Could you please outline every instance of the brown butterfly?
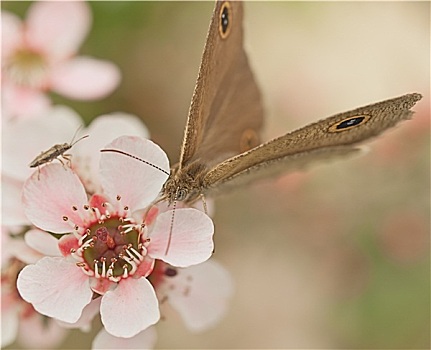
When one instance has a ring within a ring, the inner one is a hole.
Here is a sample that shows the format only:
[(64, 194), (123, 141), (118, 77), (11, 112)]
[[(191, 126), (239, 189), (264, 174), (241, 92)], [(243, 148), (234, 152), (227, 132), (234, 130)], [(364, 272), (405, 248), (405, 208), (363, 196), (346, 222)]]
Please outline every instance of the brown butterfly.
[[(183, 201), (190, 203), (205, 194), (212, 194), (271, 175), (304, 167), (314, 162), (355, 153), (359, 150), (357, 145), (377, 135), (401, 121), (410, 118), (413, 112), (409, 111), (422, 96), (416, 93), (410, 94), (373, 104), (327, 118), (262, 144), (260, 144), (260, 133), (263, 122), (263, 108), (259, 90), (253, 77), (243, 45), (243, 7), (241, 2), (217, 1), (212, 16), (186, 126), (179, 163), (172, 168), (170, 175), (162, 190), (162, 197), (170, 202)], [(144, 160), (120, 150), (105, 149), (101, 152), (117, 152), (148, 163)]]

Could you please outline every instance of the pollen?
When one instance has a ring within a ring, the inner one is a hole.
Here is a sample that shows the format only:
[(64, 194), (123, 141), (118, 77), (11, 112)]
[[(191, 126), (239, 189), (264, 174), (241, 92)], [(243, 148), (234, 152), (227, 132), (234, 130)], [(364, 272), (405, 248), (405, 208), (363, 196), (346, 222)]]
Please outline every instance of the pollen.
[(8, 61), (6, 64), (6, 71), (10, 79), (14, 81), (16, 84), (33, 88), (43, 88), (46, 83), (48, 65), (43, 56), (39, 53), (28, 50), (20, 50), (15, 53)]

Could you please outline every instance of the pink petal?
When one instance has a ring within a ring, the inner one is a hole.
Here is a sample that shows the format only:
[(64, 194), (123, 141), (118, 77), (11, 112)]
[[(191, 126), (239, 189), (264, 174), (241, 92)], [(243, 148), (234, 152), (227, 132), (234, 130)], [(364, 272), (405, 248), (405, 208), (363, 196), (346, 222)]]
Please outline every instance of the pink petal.
[(138, 349), (142, 350), (147, 349), (154, 349), (157, 339), (157, 335), (155, 327), (150, 327), (135, 336), (130, 338), (121, 338), (112, 336), (103, 329), (97, 334), (93, 341), (92, 346), (92, 350), (115, 349)]
[[(56, 144), (69, 143), (78, 127), (84, 123), (78, 114), (70, 108), (63, 106), (56, 106), (49, 109), (43, 116), (30, 120), (26, 119), (18, 120), (3, 124), (3, 145), (3, 151), (2, 172), (14, 178), (24, 181), (35, 171), (28, 166), (30, 162), (43, 151), (47, 150)], [(17, 142), (17, 137), (23, 141)]]
[(50, 83), (52, 90), (69, 98), (84, 100), (90, 100), (103, 98), (112, 92), (118, 85), (120, 81), (121, 75), (117, 66), (110, 62), (87, 57), (76, 57), (53, 67), (50, 77)]
[(12, 55), (17, 48), (19, 48), (22, 43), (23, 36), (21, 20), (16, 15), (11, 13), (7, 11), (1, 11), (1, 27), (2, 31), (1, 38), (1, 48), (2, 62), (4, 63), (6, 58)]
[(64, 235), (59, 239), (58, 244), (59, 250), (62, 256), (66, 257), (70, 255), (71, 255), (71, 253), (72, 249), (76, 251), (80, 246), (78, 238), (73, 234), (67, 234), (65, 235)]
[(88, 33), (91, 25), (91, 14), (89, 6), (84, 1), (62, 2), (52, 1), (54, 2), (34, 2), (31, 6), (28, 11), (26, 23), (27, 27), (27, 39), (31, 47), (46, 54), (51, 61), (57, 61), (68, 57), (76, 53), (79, 47)]
[(2, 85), (2, 116), (3, 120), (20, 119), (32, 119), (40, 116), (47, 112), (51, 104), (50, 99), (45, 94), (38, 90), (3, 82)]
[(148, 140), (137, 137), (125, 136), (116, 139), (112, 142), (103, 148), (121, 150), (127, 153), (140, 158), (154, 165), (150, 166), (138, 160), (129, 157), (125, 155), (111, 152), (102, 152), (100, 164), (101, 181), (104, 191), (110, 198), (115, 199), (118, 194), (122, 197), (121, 202), (134, 210), (144, 208), (152, 202), (157, 196), (161, 190), (164, 183), (167, 180), (169, 172), (169, 162), (167, 157), (163, 150), (156, 144)]
[[(4, 255), (11, 255), (15, 257), (19, 260), (27, 264), (33, 264), (35, 263), (45, 256), (39, 252), (38, 252), (27, 245), (23, 239), (16, 237), (18, 238), (9, 239), (7, 243), (2, 242), (2, 260)], [(4, 253), (3, 248), (7, 250), (7, 254)]]
[(55, 257), (45, 257), (40, 260), (34, 265), (27, 265), (20, 273), (18, 277), (17, 284), (18, 289), (23, 299), (32, 304), (37, 311), (47, 316), (53, 317), (66, 322), (72, 323), (77, 321), (81, 315), (83, 309), (91, 300), (93, 294), (89, 286), (89, 278), (76, 266), (74, 262), (70, 262), (63, 258)]
[[(2, 224), (7, 226), (24, 225), (28, 225), (29, 221), (25, 215), (23, 208), (21, 197), (23, 182), (15, 180), (9, 177), (3, 175), (1, 180), (2, 188), (2, 203), (6, 204), (8, 205), (3, 205), (2, 212)], [(2, 164), (4, 168), (4, 163), (2, 163)]]
[(67, 330), (63, 328), (53, 319), (49, 319), (35, 312), (31, 317), (23, 318), (20, 321), (18, 338), (19, 344), (29, 349), (46, 349), (59, 348), (59, 346), (68, 334)]
[(79, 173), (81, 179), (84, 183), (87, 190), (101, 193), (101, 186), (99, 182), (99, 166), (101, 154), (100, 150), (108, 143), (120, 136), (127, 135), (139, 136), (145, 138), (149, 137), (149, 132), (143, 123), (138, 117), (122, 112), (118, 112), (100, 116), (93, 120), (88, 128), (84, 131), (91, 136), (85, 142), (79, 143), (72, 149), (73, 159), (73, 164)]
[(120, 280), (116, 289), (112, 291), (108, 291), (102, 298), (101, 309), (101, 318), (107, 332), (114, 336), (119, 337), (129, 338), (134, 336), (148, 327), (154, 324), (159, 320), (160, 316), (157, 298), (154, 289), (148, 280), (144, 278), (135, 279), (131, 278)]
[(87, 332), (91, 331), (91, 323), (95, 316), (99, 314), (101, 301), (101, 297), (93, 299), (89, 304), (84, 307), (82, 314), (78, 321), (74, 323), (69, 323), (61, 321), (57, 321), (61, 326), (65, 328), (72, 329), (79, 328), (82, 332)]
[(111, 281), (107, 279), (90, 278), (90, 287), (93, 291), (94, 292), (98, 294), (103, 295), (109, 290), (111, 290), (115, 288), (117, 284), (117, 283)]
[(165, 283), (169, 285), (165, 288), (169, 303), (180, 313), (188, 328), (192, 331), (198, 332), (203, 331), (216, 325), (227, 312), (230, 300), (233, 294), (233, 282), (229, 273), (220, 264), (213, 260), (209, 260), (201, 264), (184, 269), (178, 269), (178, 274), (173, 277), (166, 277)]
[(145, 277), (147, 277), (153, 272), (155, 264), (155, 260), (151, 258), (148, 255), (144, 257), (144, 259), (139, 265), (135, 273), (134, 272), (134, 276)]
[(19, 320), (19, 312), (18, 303), (11, 303), (10, 300), (6, 300), (5, 295), (5, 286), (3, 285), (1, 305), (1, 337), (0, 337), (2, 349), (7, 346), (14, 342), (18, 332)]
[(59, 240), (47, 232), (35, 229), (27, 231), (24, 237), (26, 244), (35, 250), (47, 256), (62, 256), (58, 244)]
[[(59, 164), (50, 164), (41, 168), (39, 177), (37, 169), (33, 174), (24, 184), (23, 193), (23, 198), (24, 208), (27, 216), (34, 225), (44, 230), (59, 233), (65, 233), (73, 231), (74, 225), (85, 226), (83, 221), (78, 212), (83, 211), (83, 207), (87, 202), (85, 190), (76, 174), (71, 171), (70, 169)], [(73, 205), (77, 207), (78, 211), (72, 209)]]
[(159, 215), (152, 231), (149, 236), (151, 240), (148, 249), (149, 255), (153, 258), (162, 260), (174, 266), (183, 267), (201, 263), (208, 259), (211, 255), (214, 247), (212, 238), (214, 231), (213, 221), (207, 215), (196, 209), (189, 208), (175, 210), (174, 222), (168, 254), (165, 254), (167, 248), (170, 231), (173, 212), (169, 211)]

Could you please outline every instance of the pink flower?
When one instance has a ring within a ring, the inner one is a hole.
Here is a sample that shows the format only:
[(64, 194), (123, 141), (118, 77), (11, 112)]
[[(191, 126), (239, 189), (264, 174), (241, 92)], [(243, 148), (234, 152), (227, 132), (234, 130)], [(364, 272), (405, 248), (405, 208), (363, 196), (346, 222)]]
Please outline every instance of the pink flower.
[(188, 329), (194, 332), (200, 332), (208, 329), (214, 327), (227, 312), (230, 300), (233, 295), (233, 282), (229, 273), (216, 260), (212, 259), (201, 264), (185, 268), (177, 268), (170, 266), (164, 262), (158, 261), (154, 271), (149, 277), (155, 288), (159, 300), (163, 305), (164, 301), (177, 311), (183, 319)]
[[(2, 224), (9, 227), (27, 225), (31, 224), (24, 212), (21, 199), (21, 192), (24, 181), (36, 170), (29, 167), (29, 163), (41, 152), (47, 150), (55, 144), (70, 142), (73, 135), (79, 126), (84, 122), (76, 112), (65, 106), (53, 106), (43, 116), (29, 120), (23, 119), (4, 123), (2, 144), (3, 148), (2, 170), (3, 210)], [(98, 172), (100, 157), (100, 149), (108, 142), (123, 134), (148, 137), (148, 131), (138, 117), (121, 112), (117, 112), (96, 117), (89, 126), (80, 131), (80, 135), (88, 134), (90, 137), (76, 144), (68, 153), (72, 154), (71, 166), (79, 175), (89, 193), (97, 192), (101, 190)]]
[[(1, 281), (2, 285), (1, 292), (1, 316), (2, 314), (1, 344), (2, 348), (16, 341), (22, 346), (32, 348), (51, 348), (56, 347), (60, 344), (67, 334), (66, 330), (61, 327), (56, 321), (49, 319), (35, 311), (33, 307), (22, 299), (19, 294), (16, 285), (17, 276), (20, 270), (28, 263), (37, 261), (42, 256), (37, 251), (31, 248), (32, 244), (38, 245), (42, 243), (45, 244), (44, 249), (49, 251), (53, 254), (60, 254), (58, 249), (57, 240), (50, 235), (42, 231), (36, 230), (31, 230), (26, 233), (25, 238), (25, 242), (19, 235), (12, 238), (6, 233), (6, 230), (2, 230), (2, 270)], [(41, 237), (45, 238), (46, 234), (46, 239), (40, 240)]]
[(138, 334), (130, 338), (123, 338), (115, 337), (110, 334), (103, 329), (97, 334), (93, 341), (92, 346), (92, 350), (119, 349), (151, 349), (155, 346), (157, 339), (157, 335), (155, 327), (151, 326)]
[[(175, 309), (182, 317), (188, 329), (194, 332), (199, 332), (214, 327), (227, 312), (229, 302), (233, 294), (233, 283), (230, 274), (218, 263), (213, 258), (201, 264), (185, 268), (176, 268), (158, 260), (154, 270), (148, 277), (155, 289), (163, 314), (169, 314), (168, 306)], [(155, 327), (150, 327), (132, 338), (127, 339), (114, 337), (102, 329), (94, 339), (92, 349), (113, 349), (117, 348), (127, 349), (138, 348), (143, 349), (154, 348), (157, 338)]]
[(30, 6), (25, 23), (13, 14), (2, 10), (2, 63), (3, 115), (9, 118), (40, 115), (50, 104), (50, 100), (43, 92), (53, 91), (73, 99), (91, 100), (101, 98), (110, 93), (119, 84), (120, 76), (118, 68), (110, 62), (83, 56), (76, 57), (77, 51), (89, 31), (91, 23), (91, 15), (89, 7), (85, 2), (35, 2)]
[[(176, 210), (173, 226), (171, 211), (160, 213), (151, 225), (142, 224), (142, 210), (155, 200), (168, 176), (169, 163), (165, 153), (155, 144), (150, 141), (136, 137), (120, 137), (106, 147), (124, 150), (157, 165), (161, 170), (144, 166), (141, 162), (130, 162), (130, 158), (113, 154), (102, 155), (100, 165), (100, 177), (103, 193), (93, 195), (88, 201), (84, 186), (75, 173), (59, 164), (51, 164), (41, 168), (40, 177), (35, 173), (26, 181), (23, 191), (23, 198), (26, 215), (34, 225), (44, 230), (59, 233), (68, 233), (60, 239), (59, 246), (64, 257), (44, 257), (35, 264), (26, 266), (18, 276), (18, 289), (22, 297), (29, 302), (41, 313), (69, 323), (74, 323), (80, 318), (83, 308), (91, 302), (94, 293), (101, 295), (100, 313), (106, 332), (118, 337), (132, 337), (158, 321), (159, 317), (158, 301), (153, 287), (146, 277), (153, 271), (155, 259), (160, 259), (174, 266), (184, 267), (201, 263), (211, 256), (213, 248), (213, 225), (210, 218), (198, 210), (190, 208)], [(172, 226), (172, 239), (167, 254), (166, 249)]]

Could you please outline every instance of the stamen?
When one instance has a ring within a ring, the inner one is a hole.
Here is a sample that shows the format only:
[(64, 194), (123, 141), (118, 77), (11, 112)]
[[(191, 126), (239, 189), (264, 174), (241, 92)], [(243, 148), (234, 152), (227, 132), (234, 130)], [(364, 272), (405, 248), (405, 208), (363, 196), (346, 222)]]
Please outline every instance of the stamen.
[(110, 277), (113, 277), (113, 273), (114, 265), (113, 263), (109, 265), (108, 270), (106, 276), (109, 280)]
[(106, 259), (105, 257), (101, 257), (100, 259), (102, 263), (102, 271), (101, 275), (102, 277), (106, 277)]
[(96, 207), (91, 207), (91, 209), (93, 212), (96, 218), (96, 219), (100, 219), (101, 215), (100, 210)]
[(115, 282), (119, 282), (121, 280), (121, 276), (116, 277), (112, 276), (110, 276), (109, 279), (110, 281)]
[(123, 276), (121, 277), (126, 278), (128, 277), (128, 271), (127, 266), (125, 263), (123, 266)]
[(74, 224), (74, 223), (70, 221), (68, 216), (64, 215), (63, 217), (62, 215), (62, 220), (68, 224), (74, 231), (76, 224)]
[(144, 256), (142, 256), (135, 248), (131, 247), (130, 249), (139, 259), (141, 262), (144, 258)]
[(80, 233), (76, 230), (75, 229), (72, 233), (75, 237), (76, 239), (77, 237), (78, 241), (80, 240), (82, 236), (81, 233)]
[(88, 228), (85, 233), (82, 235), (80, 235), (78, 243), (80, 245), (82, 245), (83, 242), (88, 236), (91, 232)]
[(96, 260), (94, 260), (94, 268), (95, 276), (96, 278), (100, 278), (100, 275), (98, 269), (98, 261)]
[(80, 260), (82, 256), (81, 252), (82, 253), (80, 249), (77, 250), (73, 248), (71, 248), (70, 252), (72, 257), (78, 260), (79, 258)]
[(77, 266), (81, 269), (83, 273), (89, 276), (93, 276), (93, 272), (92, 271), (88, 269), (86, 264), (82, 262), (77, 262), (76, 265)]

